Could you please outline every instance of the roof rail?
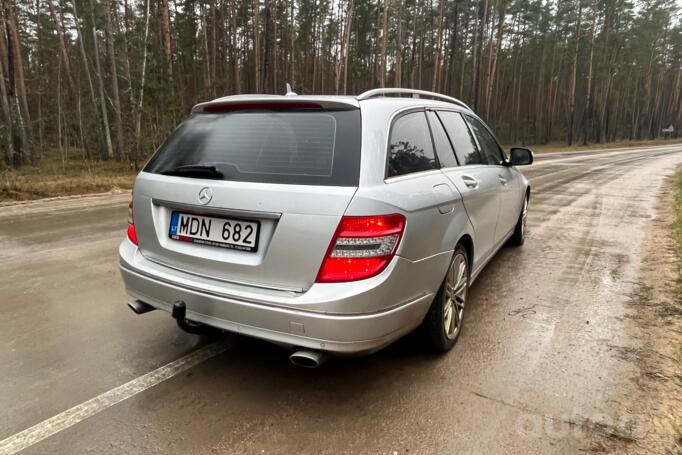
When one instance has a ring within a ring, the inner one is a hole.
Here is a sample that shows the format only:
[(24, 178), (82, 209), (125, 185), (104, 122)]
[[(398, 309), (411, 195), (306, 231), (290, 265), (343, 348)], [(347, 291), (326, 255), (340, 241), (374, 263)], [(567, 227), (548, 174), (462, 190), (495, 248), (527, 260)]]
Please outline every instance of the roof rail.
[(399, 88), (380, 88), (367, 91), (355, 97), (359, 100), (364, 100), (375, 97), (382, 96), (408, 94), (418, 98), (422, 96), (426, 97), (430, 97), (456, 104), (469, 110), (471, 110), (471, 108), (463, 102), (455, 98), (433, 92), (413, 89)]

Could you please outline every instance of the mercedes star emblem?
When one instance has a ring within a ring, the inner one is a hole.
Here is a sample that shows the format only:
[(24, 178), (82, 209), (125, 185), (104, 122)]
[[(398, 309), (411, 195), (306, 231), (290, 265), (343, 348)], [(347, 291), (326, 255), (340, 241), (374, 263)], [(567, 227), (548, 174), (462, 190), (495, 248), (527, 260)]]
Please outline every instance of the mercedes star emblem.
[(198, 195), (198, 200), (200, 204), (204, 205), (208, 204), (211, 200), (213, 196), (213, 193), (212, 189), (208, 187), (203, 187), (200, 191)]

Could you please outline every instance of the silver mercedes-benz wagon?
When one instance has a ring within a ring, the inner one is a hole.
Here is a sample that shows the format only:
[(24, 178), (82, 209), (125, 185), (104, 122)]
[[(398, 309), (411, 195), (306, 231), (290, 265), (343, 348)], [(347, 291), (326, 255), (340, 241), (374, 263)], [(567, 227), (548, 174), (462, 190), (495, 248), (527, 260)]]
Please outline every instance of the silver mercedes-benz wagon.
[(527, 148), (513, 148), (507, 156), (486, 124), (461, 101), (435, 93), (404, 89), (377, 89), (355, 96), (246, 95), (225, 97), (197, 105), (159, 148), (136, 179), (130, 206), (127, 236), (120, 245), (120, 267), (132, 310), (140, 314), (157, 308), (170, 312), (182, 329), (196, 334), (210, 327), (268, 340), (294, 349), (293, 363), (315, 367), (330, 353), (340, 355), (374, 352), (418, 328), (432, 349), (444, 352), (452, 347), (460, 334), (469, 286), (498, 249), (506, 243), (523, 244), (530, 183), (514, 166), (532, 164), (533, 156)]

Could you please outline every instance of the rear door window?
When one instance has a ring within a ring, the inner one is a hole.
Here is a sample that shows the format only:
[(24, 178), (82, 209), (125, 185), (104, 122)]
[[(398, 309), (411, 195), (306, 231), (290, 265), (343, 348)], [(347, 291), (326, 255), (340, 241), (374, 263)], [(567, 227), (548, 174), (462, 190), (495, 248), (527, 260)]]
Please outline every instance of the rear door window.
[(432, 111), (427, 111), (427, 116), (436, 150), (437, 157), (442, 167), (456, 167), (458, 164), (454, 152), (447, 135), (437, 115)]
[(271, 111), (250, 110), (224, 113), (195, 113), (178, 126), (153, 157), (144, 170), (156, 174), (170, 173), (181, 166), (214, 166), (226, 180), (251, 182), (347, 186), (357, 186), (359, 181), (361, 129), (359, 110), (337, 111)]
[(502, 165), (504, 162), (504, 155), (502, 150), (497, 141), (489, 130), (481, 121), (474, 117), (467, 115), (467, 120), (478, 140), (483, 155), (488, 165)]
[(452, 143), (458, 160), (461, 165), (471, 165), (482, 164), (483, 161), (480, 155), (475, 142), (465, 121), (459, 113), (450, 111), (439, 111), (438, 114)]
[(424, 111), (406, 114), (394, 121), (391, 129), (388, 156), (388, 167), (387, 176), (391, 177), (440, 168), (434, 152), (431, 136)]

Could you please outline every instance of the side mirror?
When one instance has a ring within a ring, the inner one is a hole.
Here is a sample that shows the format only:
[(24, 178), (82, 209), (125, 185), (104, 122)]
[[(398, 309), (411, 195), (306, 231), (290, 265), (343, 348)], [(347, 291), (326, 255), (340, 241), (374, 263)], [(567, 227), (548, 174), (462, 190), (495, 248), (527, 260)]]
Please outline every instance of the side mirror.
[(531, 150), (527, 148), (515, 147), (510, 149), (510, 156), (509, 165), (514, 166), (529, 165), (533, 163), (533, 154)]

